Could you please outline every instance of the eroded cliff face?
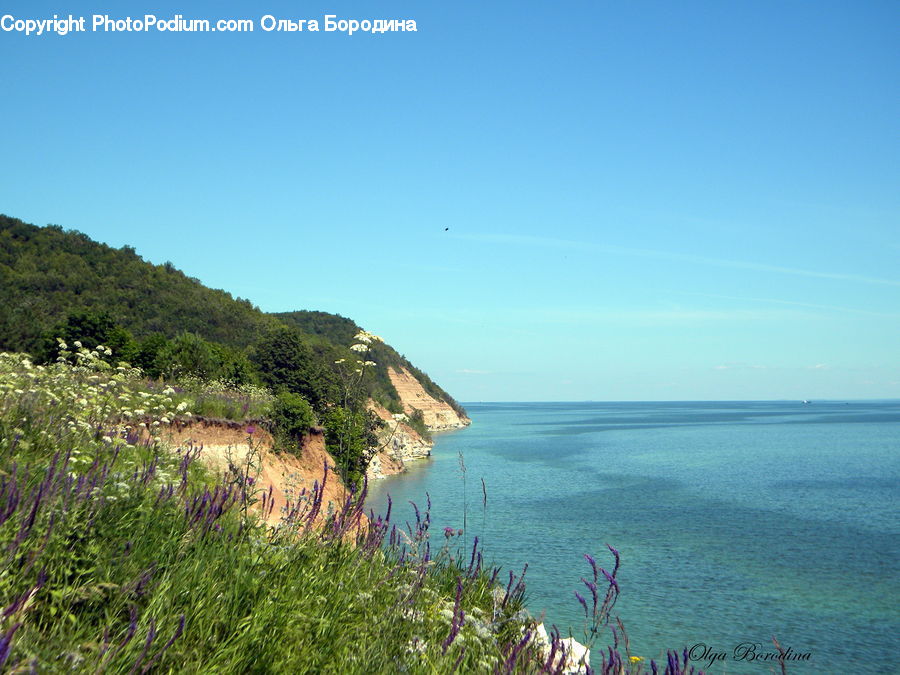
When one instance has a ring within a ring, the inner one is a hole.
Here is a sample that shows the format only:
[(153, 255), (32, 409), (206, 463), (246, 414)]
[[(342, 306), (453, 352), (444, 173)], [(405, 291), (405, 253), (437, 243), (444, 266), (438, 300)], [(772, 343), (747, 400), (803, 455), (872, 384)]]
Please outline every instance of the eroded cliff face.
[(270, 491), (275, 505), (265, 516), (266, 522), (272, 526), (279, 524), (285, 512), (297, 503), (302, 491), (311, 492), (315, 483), (322, 485), (326, 463), (329, 468), (324, 489), (322, 510), (315, 523), (321, 522), (331, 510), (339, 509), (346, 498), (347, 491), (335, 469), (335, 462), (326, 450), (323, 433), (313, 430), (304, 438), (299, 457), (293, 454), (274, 452), (273, 438), (262, 427), (198, 419), (191, 423), (171, 427), (160, 435), (172, 446), (200, 448), (198, 459), (214, 471), (226, 472), (230, 463), (243, 467), (250, 457), (255, 458), (255, 469), (251, 471), (259, 496)]
[(423, 438), (411, 427), (405, 423), (407, 415), (394, 415), (372, 400), (369, 407), (385, 422), (386, 426), (379, 435), (380, 450), (372, 459), (367, 470), (367, 475), (371, 480), (403, 472), (408, 461), (430, 457), (433, 442)]
[(450, 405), (431, 396), (416, 378), (405, 369), (397, 370), (389, 366), (388, 373), (391, 381), (399, 395), (406, 414), (411, 416), (415, 410), (421, 410), (426, 426), (433, 431), (442, 431), (462, 428), (470, 424), (471, 420), (464, 416), (460, 416)]
[(380, 443), (384, 446), (371, 460), (367, 473), (370, 480), (404, 472), (409, 461), (430, 457), (433, 441), (424, 438), (407, 423), (409, 418), (416, 410), (421, 411), (426, 427), (431, 431), (444, 431), (463, 428), (471, 423), (470, 419), (460, 415), (448, 404), (431, 396), (414, 376), (405, 369), (399, 370), (388, 368), (388, 374), (400, 397), (404, 414), (392, 414), (374, 401), (370, 401), (370, 408), (386, 422), (386, 428), (380, 433)]

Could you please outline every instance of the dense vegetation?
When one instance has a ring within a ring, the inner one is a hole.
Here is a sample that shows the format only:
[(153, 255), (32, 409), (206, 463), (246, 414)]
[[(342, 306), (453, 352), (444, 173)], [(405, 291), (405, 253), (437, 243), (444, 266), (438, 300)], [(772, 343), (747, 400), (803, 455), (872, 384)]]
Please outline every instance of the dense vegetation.
[(154, 392), (134, 369), (115, 369), (84, 349), (68, 353), (69, 362), (37, 367), (23, 355), (0, 354), (0, 540), (5, 571), (0, 576), (0, 665), (41, 671), (120, 672), (310, 672), (343, 671), (391, 672), (400, 663), (412, 669), (448, 670), (455, 664), (477, 670), (492, 669), (520, 639), (522, 589), (513, 588), (498, 603), (485, 571), (450, 561), (447, 546), (428, 563), (427, 517), (407, 533), (406, 544), (384, 518), (368, 524), (361, 518), (362, 494), (352, 498), (319, 529), (309, 527), (324, 507), (318, 487), (296, 501), (278, 530), (267, 530), (246, 506), (271, 508), (242, 471), (216, 479), (198, 465), (190, 447), (168, 451), (145, 432), (189, 414), (187, 399), (178, 404), (174, 388)]
[(235, 299), (225, 292), (208, 288), (168, 264), (154, 265), (145, 262), (130, 246), (119, 249), (96, 243), (83, 234), (53, 226), (39, 228), (0, 214), (0, 307), (0, 349), (19, 349), (33, 353), (40, 347), (46, 332), (67, 319), (68, 314), (76, 310), (105, 311), (120, 325), (138, 338), (145, 338), (155, 333), (171, 338), (182, 332), (195, 333), (210, 341), (235, 347), (245, 347), (254, 343), (263, 332), (278, 321), (261, 312), (247, 300)]

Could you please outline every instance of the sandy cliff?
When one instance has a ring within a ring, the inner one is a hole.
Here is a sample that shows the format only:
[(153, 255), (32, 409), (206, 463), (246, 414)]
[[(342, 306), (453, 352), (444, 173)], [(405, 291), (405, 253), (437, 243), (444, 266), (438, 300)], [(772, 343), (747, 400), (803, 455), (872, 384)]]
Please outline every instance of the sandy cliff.
[(322, 517), (329, 512), (329, 502), (334, 510), (340, 508), (347, 494), (339, 475), (333, 470), (335, 462), (326, 450), (323, 433), (314, 431), (305, 437), (299, 457), (285, 452), (275, 454), (272, 436), (262, 428), (226, 422), (199, 420), (193, 423), (170, 427), (161, 437), (173, 446), (184, 447), (189, 444), (200, 449), (199, 459), (214, 471), (225, 472), (228, 468), (229, 461), (239, 466), (246, 462), (252, 447), (259, 450), (259, 470), (250, 473), (255, 478), (258, 495), (269, 492), (270, 486), (275, 505), (266, 519), (269, 524), (277, 525), (289, 503), (293, 506), (304, 488), (311, 493), (315, 481), (322, 483), (326, 462), (329, 467), (323, 498)]
[(372, 400), (369, 407), (386, 422), (386, 427), (380, 435), (380, 442), (383, 446), (370, 463), (367, 474), (371, 480), (405, 471), (407, 462), (431, 456), (432, 440), (424, 438), (407, 423), (408, 417), (418, 410), (422, 412), (426, 427), (431, 431), (442, 431), (463, 428), (472, 422), (466, 417), (459, 415), (449, 404), (430, 395), (416, 378), (405, 369), (399, 370), (390, 367), (387, 371), (403, 405), (404, 414), (393, 414)]
[(408, 461), (430, 457), (433, 442), (420, 436), (412, 427), (405, 423), (406, 415), (392, 415), (388, 410), (371, 400), (369, 408), (385, 421), (386, 426), (379, 435), (380, 450), (371, 460), (367, 472), (368, 479), (375, 479), (403, 472)]
[(436, 399), (428, 393), (417, 379), (405, 369), (397, 370), (389, 366), (388, 373), (392, 383), (399, 394), (405, 413), (410, 416), (416, 409), (422, 411), (426, 426), (433, 431), (442, 431), (462, 428), (470, 424), (471, 420), (465, 416), (461, 416), (446, 402)]

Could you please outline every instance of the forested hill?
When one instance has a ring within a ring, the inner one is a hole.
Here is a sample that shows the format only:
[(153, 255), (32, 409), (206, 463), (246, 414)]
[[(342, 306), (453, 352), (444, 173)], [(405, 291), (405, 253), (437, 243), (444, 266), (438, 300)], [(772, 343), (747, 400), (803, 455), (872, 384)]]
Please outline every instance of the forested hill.
[[(143, 260), (131, 246), (118, 249), (91, 240), (88, 236), (56, 226), (38, 227), (0, 214), (0, 351), (24, 351), (48, 358), (58, 336), (74, 339), (87, 332), (111, 345), (120, 356), (152, 372), (172, 368), (212, 368), (226, 364), (228, 377), (267, 379), (260, 353), (262, 345), (270, 358), (280, 358), (287, 347), (303, 357), (299, 369), (307, 380), (298, 390), (308, 389), (313, 404), (333, 398), (337, 384), (334, 361), (354, 356), (348, 348), (360, 327), (349, 319), (323, 312), (303, 311), (271, 315), (263, 312), (246, 299), (235, 298), (226, 291), (211, 289), (169, 264), (155, 265)], [(459, 408), (450, 396), (388, 345), (378, 345), (372, 356), (378, 365), (370, 394), (393, 411), (400, 411), (398, 396), (387, 375), (387, 366), (408, 368), (432, 395)], [(219, 375), (204, 371), (203, 376)]]
[(0, 332), (0, 349), (37, 350), (45, 333), (77, 310), (105, 311), (139, 340), (156, 332), (171, 338), (183, 331), (196, 333), (208, 340), (236, 347), (248, 346), (276, 322), (248, 301), (234, 298), (227, 292), (208, 288), (167, 263), (158, 266), (145, 262), (130, 246), (117, 249), (95, 242), (84, 234), (54, 226), (39, 228), (16, 219), (0, 215)]

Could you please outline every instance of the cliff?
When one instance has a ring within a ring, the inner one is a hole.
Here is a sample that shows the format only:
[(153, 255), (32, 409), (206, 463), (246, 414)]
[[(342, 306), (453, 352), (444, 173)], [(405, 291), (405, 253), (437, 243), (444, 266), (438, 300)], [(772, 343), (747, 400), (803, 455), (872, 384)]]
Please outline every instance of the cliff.
[(310, 493), (315, 483), (322, 484), (326, 463), (329, 468), (324, 490), (322, 511), (317, 523), (330, 512), (341, 507), (348, 493), (334, 467), (335, 462), (325, 448), (324, 437), (321, 432), (313, 431), (305, 437), (299, 456), (283, 452), (275, 453), (273, 440), (269, 433), (260, 427), (250, 427), (232, 422), (200, 420), (187, 424), (174, 425), (160, 436), (173, 447), (188, 447), (199, 448), (198, 459), (214, 471), (227, 472), (230, 463), (242, 468), (250, 460), (252, 464), (250, 474), (254, 479), (258, 497), (270, 493), (275, 506), (265, 515), (268, 525), (278, 525), (284, 513), (296, 504), (302, 490)]
[(406, 470), (406, 464), (410, 461), (430, 457), (433, 440), (423, 437), (408, 423), (410, 414), (421, 410), (424, 422), (429, 431), (444, 431), (463, 428), (472, 422), (469, 418), (459, 414), (451, 405), (430, 395), (419, 381), (406, 368), (396, 369), (390, 366), (388, 373), (391, 381), (398, 394), (404, 410), (404, 414), (393, 414), (375, 401), (370, 401), (369, 407), (386, 423), (386, 427), (380, 434), (379, 441), (382, 446), (370, 462), (367, 475), (370, 480), (400, 473)]
[(405, 414), (392, 414), (373, 400), (369, 406), (387, 425), (379, 435), (380, 448), (370, 462), (367, 472), (368, 479), (376, 479), (404, 472), (408, 461), (430, 457), (433, 441), (424, 438), (414, 429), (406, 423), (408, 419)]
[(396, 369), (390, 366), (388, 373), (390, 380), (398, 394), (405, 413), (411, 416), (416, 409), (422, 412), (426, 426), (432, 431), (444, 431), (462, 428), (469, 425), (471, 421), (468, 417), (459, 413), (448, 403), (437, 399), (427, 392), (421, 383), (405, 368)]

